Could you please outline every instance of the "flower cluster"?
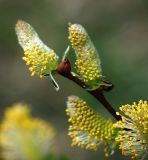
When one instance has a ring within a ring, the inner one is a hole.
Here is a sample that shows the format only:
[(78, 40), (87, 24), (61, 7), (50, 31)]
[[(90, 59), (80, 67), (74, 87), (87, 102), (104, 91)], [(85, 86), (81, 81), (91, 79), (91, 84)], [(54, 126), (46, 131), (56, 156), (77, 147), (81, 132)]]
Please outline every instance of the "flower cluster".
[(107, 119), (103, 117), (96, 112), (87, 105), (87, 103), (78, 97), (74, 96), (70, 96), (68, 99), (66, 112), (69, 117), (69, 122), (71, 122), (71, 124), (69, 128), (69, 136), (71, 137), (72, 141), (72, 145), (77, 145), (81, 147), (85, 147), (87, 149), (92, 149), (96, 150), (99, 145), (99, 144), (104, 143), (106, 146), (105, 150), (106, 152), (106, 156), (112, 153), (113, 153), (113, 149), (115, 145), (114, 140), (114, 136), (115, 138), (116, 131), (113, 127), (113, 122), (111, 119)]
[(41, 78), (45, 75), (56, 69), (58, 61), (58, 57), (54, 51), (48, 47), (42, 42), (38, 36), (38, 35), (30, 24), (26, 23), (25, 21), (19, 20), (16, 25), (16, 32), (18, 39), (19, 43), (22, 47), (23, 48), (25, 53), (24, 54), (23, 60), (27, 62), (25, 63), (30, 66), (29, 69), (31, 71), (31, 75), (37, 75), (41, 77)]
[[(66, 112), (69, 117), (69, 121), (71, 124), (69, 128), (69, 135), (72, 140), (72, 145), (76, 145), (88, 149), (96, 150), (98, 146), (102, 143), (105, 145), (105, 155), (107, 156), (112, 154), (117, 146), (122, 150), (123, 155), (131, 156), (134, 159), (139, 160), (143, 159), (148, 151), (148, 105), (147, 101), (140, 101), (131, 105), (124, 105), (120, 107), (121, 113), (117, 112), (118, 118), (113, 108), (110, 110), (106, 107), (112, 107), (102, 103), (114, 116), (119, 121), (115, 123), (110, 119), (103, 117), (87, 105), (87, 103), (78, 97), (74, 96), (69, 96), (68, 98)], [(84, 27), (79, 24), (69, 24), (69, 39), (73, 49), (74, 49), (76, 56), (76, 60), (75, 64), (77, 73), (71, 72), (71, 67), (70, 63), (67, 59), (68, 48), (65, 53), (62, 61), (58, 64), (59, 58), (54, 51), (45, 45), (41, 40), (31, 25), (21, 20), (19, 20), (16, 25), (16, 32), (19, 43), (22, 47), (24, 49), (25, 55), (23, 59), (29, 67), (32, 76), (37, 75), (41, 78), (46, 75), (50, 75), (52, 81), (57, 91), (59, 88), (51, 73), (58, 73), (72, 80), (78, 84), (83, 88), (89, 89), (89, 91), (96, 99), (99, 95), (102, 95), (104, 90), (109, 90), (113, 85), (109, 82), (104, 80), (102, 73), (100, 58), (96, 49)], [(0, 144), (3, 149), (1, 154), (8, 159), (16, 160), (14, 159), (25, 160), (29, 159), (34, 160), (39, 160), (48, 154), (52, 146), (54, 135), (54, 129), (43, 120), (31, 118), (29, 107), (21, 104), (17, 104), (6, 111), (4, 119), (1, 126), (0, 139)], [(101, 102), (101, 96), (97, 99)], [(33, 154), (34, 150), (37, 154)]]
[(7, 160), (41, 160), (46, 158), (52, 151), (54, 147), (53, 142), (54, 142), (55, 132), (54, 128), (51, 125), (44, 121), (40, 119), (34, 118), (31, 117), (30, 113), (30, 109), (28, 105), (22, 104), (16, 104), (10, 108), (6, 110), (4, 118), (1, 124), (0, 130), (1, 130), (0, 134), (0, 138), (1, 154), (2, 157)]
[(119, 128), (122, 130), (120, 130), (118, 135), (115, 140), (119, 143), (119, 147), (122, 151), (123, 155), (128, 155), (132, 157), (134, 159), (139, 159), (144, 158), (144, 157), (148, 151), (148, 105), (147, 101), (144, 101), (140, 100), (138, 104), (134, 102), (132, 105), (124, 105), (120, 107), (121, 112), (122, 120), (117, 122), (114, 126), (115, 128)]
[(77, 58), (75, 63), (76, 65), (78, 74), (80, 75), (84, 82), (88, 84), (91, 88), (92, 87), (96, 85), (98, 80), (102, 79), (103, 76), (102, 75), (101, 64), (98, 53), (85, 29), (80, 25), (78, 24), (70, 24), (69, 29), (69, 39), (75, 51), (76, 55)]

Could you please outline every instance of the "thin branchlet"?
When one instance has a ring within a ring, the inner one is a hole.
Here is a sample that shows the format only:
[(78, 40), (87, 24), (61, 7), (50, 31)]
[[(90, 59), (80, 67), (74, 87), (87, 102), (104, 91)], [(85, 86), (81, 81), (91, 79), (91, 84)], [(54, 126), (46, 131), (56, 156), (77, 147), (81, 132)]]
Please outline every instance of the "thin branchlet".
[(116, 111), (114, 109), (107, 100), (104, 96), (103, 93), (103, 91), (107, 91), (111, 90), (113, 86), (112, 84), (112, 87), (108, 86), (110, 87), (105, 86), (101, 86), (101, 88), (98, 88), (94, 90), (87, 90), (87, 88), (88, 86), (76, 76), (74, 76), (71, 72), (71, 65), (69, 61), (70, 60), (65, 60), (61, 62), (58, 66), (56, 72), (57, 70), (57, 73), (72, 81), (78, 85), (82, 88), (86, 89), (86, 91), (98, 100), (112, 115), (117, 121), (120, 120), (121, 120), (121, 116), (116, 114)]

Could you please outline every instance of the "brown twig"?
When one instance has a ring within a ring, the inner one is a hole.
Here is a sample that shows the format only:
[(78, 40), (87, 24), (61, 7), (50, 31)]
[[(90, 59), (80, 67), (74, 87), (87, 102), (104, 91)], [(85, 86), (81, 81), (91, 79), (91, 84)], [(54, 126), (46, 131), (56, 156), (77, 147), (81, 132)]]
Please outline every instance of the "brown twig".
[(120, 115), (116, 115), (116, 111), (114, 109), (107, 100), (104, 96), (103, 93), (103, 91), (108, 91), (112, 89), (113, 85), (108, 87), (104, 86), (102, 86), (94, 90), (90, 90), (86, 89), (89, 87), (86, 84), (77, 77), (72, 75), (71, 72), (71, 66), (69, 60), (65, 60), (61, 62), (58, 66), (56, 72), (59, 74), (72, 81), (79, 85), (81, 87), (87, 90), (88, 94), (89, 93), (99, 101), (112, 115), (117, 121), (121, 120), (121, 116)]

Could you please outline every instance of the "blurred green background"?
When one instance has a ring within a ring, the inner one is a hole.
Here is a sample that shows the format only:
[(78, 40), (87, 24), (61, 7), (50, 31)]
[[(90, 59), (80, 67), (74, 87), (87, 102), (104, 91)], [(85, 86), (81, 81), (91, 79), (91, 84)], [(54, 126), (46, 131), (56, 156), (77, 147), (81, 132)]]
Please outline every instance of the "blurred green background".
[[(33, 115), (50, 121), (57, 128), (57, 138), (56, 142), (58, 146), (58, 153), (67, 155), (73, 159), (85, 160), (96, 159), (102, 160), (105, 159), (101, 147), (96, 151), (88, 151), (76, 147), (72, 148), (70, 147), (71, 141), (67, 134), (68, 123), (67, 120), (68, 118), (65, 113), (67, 96), (72, 95), (77, 95), (84, 99), (95, 109), (105, 115), (109, 115), (97, 101), (83, 90), (73, 83), (57, 75), (56, 78), (60, 86), (60, 91), (56, 92), (48, 79), (41, 79), (37, 77), (30, 77), (30, 74), (25, 64), (22, 60), (23, 52), (17, 41), (14, 29), (16, 21), (20, 19), (24, 20), (32, 25), (46, 44), (55, 50), (61, 58), (64, 51), (69, 43), (68, 38), (68, 22), (79, 23), (85, 27), (98, 50), (101, 58), (103, 71), (105, 76), (112, 81), (115, 86), (111, 92), (105, 94), (110, 102), (117, 110), (120, 105), (143, 99), (147, 101), (148, 79), (148, 1), (146, 0), (63, 0), (0, 0), (0, 117), (3, 117), (4, 108), (11, 105), (16, 102), (25, 102), (32, 105)], [(119, 159), (125, 160), (129, 158), (122, 157), (120, 152), (116, 152), (115, 155), (109, 158), (110, 160)], [(74, 61), (74, 51), (71, 49), (69, 57), (71, 61)]]

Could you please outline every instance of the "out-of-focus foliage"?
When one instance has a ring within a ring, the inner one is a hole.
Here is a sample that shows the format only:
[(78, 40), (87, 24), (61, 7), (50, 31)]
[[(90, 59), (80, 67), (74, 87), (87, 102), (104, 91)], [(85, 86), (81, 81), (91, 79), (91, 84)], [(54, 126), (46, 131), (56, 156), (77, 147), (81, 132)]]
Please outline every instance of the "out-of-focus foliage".
[[(41, 80), (35, 77), (31, 78), (25, 65), (21, 58), (23, 55), (22, 49), (18, 45), (14, 29), (15, 24), (18, 19), (22, 19), (33, 25), (41, 38), (48, 45), (55, 49), (58, 55), (62, 57), (63, 52), (68, 44), (68, 22), (79, 23), (83, 25), (87, 30), (99, 53), (102, 64), (102, 70), (105, 76), (112, 81), (115, 87), (110, 93), (107, 93), (107, 97), (116, 109), (122, 104), (131, 103), (136, 100), (143, 99), (147, 99), (147, 93), (148, 87), (147, 83), (148, 79), (147, 71), (148, 65), (147, 61), (148, 57), (148, 47), (147, 43), (148, 39), (148, 4), (146, 0), (117, 0), (107, 1), (71, 0), (25, 0), (0, 0), (0, 82), (0, 98), (1, 116), (4, 107), (18, 101), (25, 101), (35, 106), (33, 109), (33, 114), (49, 120), (56, 126), (59, 132), (56, 142), (60, 149), (59, 153), (67, 154), (71, 157), (83, 160), (96, 159), (104, 159), (103, 153), (98, 148), (97, 152), (91, 151), (87, 151), (74, 148), (70, 148), (70, 140), (67, 135), (67, 131), (68, 125), (66, 116), (64, 110), (66, 106), (65, 102), (68, 95), (74, 94), (86, 99), (90, 105), (95, 106), (97, 111), (107, 114), (101, 105), (93, 105), (96, 101), (76, 85), (69, 81), (61, 77), (57, 77), (61, 90), (57, 93), (50, 84), (48, 79)], [(120, 153), (117, 153), (109, 159), (127, 159), (122, 157)], [(74, 62), (74, 53), (71, 49), (70, 54), (70, 60)]]

